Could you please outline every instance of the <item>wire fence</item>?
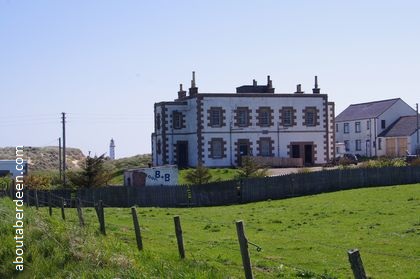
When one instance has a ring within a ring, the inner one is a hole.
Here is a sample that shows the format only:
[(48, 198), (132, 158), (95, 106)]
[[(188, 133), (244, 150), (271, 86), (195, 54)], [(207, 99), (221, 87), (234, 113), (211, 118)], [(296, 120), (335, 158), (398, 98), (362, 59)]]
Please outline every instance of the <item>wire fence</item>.
[[(315, 272), (298, 265), (290, 263), (288, 260), (281, 257), (277, 254), (273, 253), (273, 249), (268, 249), (271, 247), (265, 247), (257, 242), (255, 244), (252, 236), (246, 240), (252, 251), (254, 248), (257, 254), (251, 253), (252, 256), (256, 258), (257, 268), (261, 260), (271, 263), (263, 266), (263, 269), (279, 271), (285, 268), (292, 270), (300, 276), (313, 276), (310, 278), (337, 278), (325, 271), (324, 273)], [(52, 207), (58, 207), (62, 206), (68, 210), (74, 204), (76, 199), (80, 201), (82, 205), (89, 207), (95, 207), (98, 220), (98, 222), (94, 222), (90, 217), (85, 224), (91, 225), (101, 223), (101, 218), (103, 218), (105, 233), (105, 226), (109, 228), (111, 227), (118, 228), (121, 224), (112, 223), (109, 219), (105, 223), (105, 217), (102, 212), (102, 216), (98, 211), (99, 202), (109, 210), (113, 210), (110, 205), (100, 201), (80, 199), (76, 197), (65, 198), (59, 195), (49, 192), (47, 198), (37, 205), (39, 206)], [(197, 243), (201, 245), (202, 249), (206, 248), (232, 250), (239, 242), (232, 237), (226, 237), (223, 239), (213, 239), (209, 238), (205, 240), (200, 239), (200, 235), (183, 234), (185, 243)], [(349, 250), (348, 246), (330, 243), (326, 243), (320, 239), (310, 238), (306, 238), (295, 235), (287, 235), (287, 241), (291, 241), (306, 244), (304, 245), (321, 246), (327, 248), (329, 254), (336, 250), (343, 251), (343, 257), (345, 252)], [(406, 261), (415, 262), (420, 264), (420, 258), (414, 255), (404, 255), (379, 251), (361, 247), (360, 252), (369, 254), (378, 255), (388, 258), (390, 257), (402, 259)], [(200, 221), (204, 224), (216, 225), (220, 227), (226, 227), (221, 229), (229, 230), (233, 229), (234, 221), (230, 222), (216, 222), (207, 217), (203, 217)], [(37, 192), (34, 196), (30, 194), (26, 197), (26, 201), (29, 206), (36, 204), (37, 196)], [(186, 218), (184, 225), (186, 224), (190, 227), (192, 222), (197, 227), (196, 220)], [(196, 257), (193, 251), (187, 253), (187, 256)], [(345, 268), (344, 266), (339, 266), (340, 269)]]

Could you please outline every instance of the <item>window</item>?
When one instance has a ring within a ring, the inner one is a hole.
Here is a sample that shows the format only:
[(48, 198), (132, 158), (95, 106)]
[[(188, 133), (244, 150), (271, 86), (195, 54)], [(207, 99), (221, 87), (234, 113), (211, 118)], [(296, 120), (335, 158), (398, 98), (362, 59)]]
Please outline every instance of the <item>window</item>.
[(367, 120), (367, 130), (370, 130), (371, 122), (370, 120)]
[(348, 152), (350, 151), (350, 142), (347, 140), (345, 140), (344, 143), (345, 147), (345, 151)]
[(361, 140), (357, 140), (355, 141), (356, 151), (361, 151)]
[(259, 126), (262, 127), (266, 127), (270, 126), (271, 122), (271, 109), (269, 108), (267, 108), (263, 107), (265, 108), (261, 108), (258, 110), (258, 114)]
[(156, 117), (156, 123), (155, 123), (157, 131), (158, 130), (160, 130), (161, 124), (161, 115), (158, 113)]
[(223, 139), (219, 138), (215, 139), (212, 139), (211, 142), (211, 158), (215, 158), (215, 159), (224, 157), (223, 156)]
[(220, 108), (211, 108), (210, 111), (210, 126), (213, 127), (221, 127), (222, 125), (222, 109)]
[(349, 133), (349, 123), (344, 123), (344, 133)]
[(182, 116), (183, 116), (181, 112), (175, 111), (174, 111), (172, 116), (173, 120), (172, 119), (173, 123), (173, 128), (176, 129), (181, 129), (182, 127)]
[(339, 132), (339, 124), (337, 122), (336, 127), (336, 132)]
[(270, 138), (261, 138), (259, 142), (259, 146), (260, 156), (267, 156), (265, 157), (271, 156), (271, 142)]
[(305, 120), (305, 125), (308, 126), (316, 126), (316, 109), (314, 108), (306, 108), (305, 111), (305, 116), (304, 114)]
[(381, 150), (382, 148), (382, 138), (379, 138), (378, 141), (378, 149)]
[(249, 109), (246, 107), (238, 107), (236, 111), (236, 125), (240, 127), (245, 127), (249, 126)]
[(386, 125), (386, 121), (385, 120), (381, 120), (381, 128), (384, 129), (385, 129)]
[(161, 142), (160, 138), (157, 142), (156, 150), (157, 148), (157, 154), (161, 154)]
[(289, 107), (283, 107), (281, 111), (282, 119), (282, 125), (285, 126), (293, 126), (294, 122), (293, 124), (294, 117), (293, 108)]
[(355, 131), (356, 133), (360, 133), (361, 131), (361, 123), (359, 122), (355, 122)]

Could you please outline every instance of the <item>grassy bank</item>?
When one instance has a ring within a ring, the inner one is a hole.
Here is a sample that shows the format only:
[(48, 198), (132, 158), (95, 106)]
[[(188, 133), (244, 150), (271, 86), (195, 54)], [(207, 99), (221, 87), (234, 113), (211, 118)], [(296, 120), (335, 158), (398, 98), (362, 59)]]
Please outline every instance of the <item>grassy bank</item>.
[[(67, 221), (62, 221), (58, 209), (54, 210), (53, 217), (49, 217), (46, 207), (37, 211), (33, 208), (25, 209), (25, 272), (16, 278), (114, 278), (242, 278), (243, 274), (234, 220), (244, 219), (248, 240), (262, 247), (261, 253), (250, 244), (250, 255), (256, 278), (351, 278), (351, 271), (347, 260), (346, 249), (359, 248), (368, 274), (374, 278), (418, 278), (420, 257), (420, 184), (413, 185), (353, 190), (291, 199), (222, 207), (173, 209), (157, 208), (137, 208), (143, 237), (144, 251), (137, 252), (130, 209), (107, 208), (105, 212), (107, 235), (103, 236), (98, 233), (97, 219), (92, 209), (84, 209), (87, 228), (79, 229), (75, 209), (66, 209)], [(14, 233), (11, 227), (14, 221), (13, 203), (3, 198), (0, 202), (1, 237), (0, 242), (0, 278), (9, 278), (13, 275)], [(172, 217), (180, 214), (184, 235), (186, 259), (181, 261), (178, 257)]]

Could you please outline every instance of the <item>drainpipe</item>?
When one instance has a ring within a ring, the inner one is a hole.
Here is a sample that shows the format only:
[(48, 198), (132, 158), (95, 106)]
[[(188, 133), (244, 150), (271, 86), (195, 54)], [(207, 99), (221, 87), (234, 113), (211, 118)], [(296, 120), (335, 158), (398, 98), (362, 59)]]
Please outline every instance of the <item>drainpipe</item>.
[(280, 157), (280, 145), (279, 140), (280, 126), (279, 128), (280, 124), (281, 123), (278, 123), (277, 128), (277, 157)]
[(230, 146), (230, 165), (233, 167), (232, 147), (232, 121), (230, 121), (229, 131), (229, 135), (230, 139), (229, 138)]

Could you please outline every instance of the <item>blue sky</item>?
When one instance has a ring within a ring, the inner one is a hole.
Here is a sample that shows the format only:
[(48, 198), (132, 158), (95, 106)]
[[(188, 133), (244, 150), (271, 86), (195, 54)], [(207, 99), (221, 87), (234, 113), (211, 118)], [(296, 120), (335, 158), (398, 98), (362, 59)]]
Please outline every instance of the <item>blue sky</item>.
[(155, 102), (173, 100), (177, 95), (179, 82), (188, 87), (192, 70), (196, 71), (199, 92), (234, 92), (237, 85), (250, 84), (253, 78), (264, 84), (267, 75), (271, 75), (276, 92), (293, 92), (299, 82), (307, 93), (313, 87), (313, 76), (318, 75), (320, 88), (336, 105), (336, 115), (350, 104), (399, 97), (412, 106), (419, 102), (420, 44), (420, 1), (171, 1), (34, 1), (0, 0), (0, 94), (2, 98), (0, 114), (0, 146), (24, 145), (29, 146), (56, 145), (61, 134), (60, 113), (68, 112), (67, 145), (98, 154), (107, 153), (110, 137), (115, 138), (117, 158), (150, 152), (150, 135), (153, 129), (153, 106)]

